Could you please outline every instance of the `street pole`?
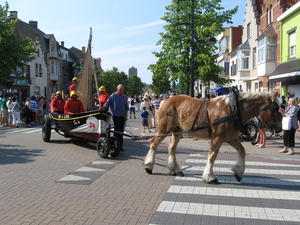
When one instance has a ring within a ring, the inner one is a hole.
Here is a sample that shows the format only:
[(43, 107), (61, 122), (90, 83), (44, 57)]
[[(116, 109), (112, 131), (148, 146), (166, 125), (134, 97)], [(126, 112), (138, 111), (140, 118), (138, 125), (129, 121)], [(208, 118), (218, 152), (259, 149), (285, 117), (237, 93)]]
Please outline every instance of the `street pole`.
[(195, 38), (194, 19), (194, 0), (192, 0), (192, 10), (191, 27), (191, 37), (192, 35), (191, 42), (191, 85), (190, 89), (191, 93), (191, 97), (194, 97), (194, 84), (195, 66), (195, 40), (194, 42)]

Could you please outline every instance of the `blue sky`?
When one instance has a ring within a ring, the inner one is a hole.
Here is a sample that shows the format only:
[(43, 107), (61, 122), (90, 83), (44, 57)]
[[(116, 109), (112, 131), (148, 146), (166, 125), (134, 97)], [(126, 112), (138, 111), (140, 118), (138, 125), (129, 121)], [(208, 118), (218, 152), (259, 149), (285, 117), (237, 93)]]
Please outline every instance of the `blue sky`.
[[(87, 0), (83, 1), (79, 0), (53, 0), (49, 1), (41, 0), (7, 0), (10, 11), (18, 11), (18, 18), (27, 23), (31, 20), (38, 21), (38, 28), (47, 34), (54, 34), (58, 42), (64, 41), (65, 47), (69, 48), (74, 47), (80, 49), (87, 44), (90, 28), (91, 26), (93, 30), (92, 53), (93, 57), (102, 59), (102, 66), (104, 70), (112, 69), (113, 66), (128, 74), (128, 69), (133, 66), (138, 69), (138, 75), (144, 82), (149, 84), (152, 82), (151, 71), (147, 70), (148, 65), (156, 63), (156, 59), (152, 53), (154, 51), (159, 51), (160, 47), (155, 45), (160, 38), (159, 32), (163, 32), (164, 21), (159, 20), (166, 13), (165, 6), (170, 5), (172, 0)], [(233, 18), (234, 26), (243, 25), (246, 0), (223, 0), (222, 5), (227, 9), (231, 9), (236, 6), (239, 6), (239, 11)], [(0, 0), (2, 7), (6, 1)]]

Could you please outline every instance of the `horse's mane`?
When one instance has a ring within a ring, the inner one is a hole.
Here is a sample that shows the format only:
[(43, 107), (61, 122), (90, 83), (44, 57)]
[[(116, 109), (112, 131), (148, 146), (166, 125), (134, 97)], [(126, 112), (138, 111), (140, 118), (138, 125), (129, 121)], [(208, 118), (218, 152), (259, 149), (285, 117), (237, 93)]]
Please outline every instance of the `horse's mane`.
[[(239, 92), (238, 101), (245, 100), (249, 100), (258, 98), (262, 97), (267, 99), (269, 97), (274, 93), (268, 92)], [(215, 101), (221, 99), (226, 103), (224, 104), (229, 104), (229, 96), (227, 95), (222, 95), (224, 96), (219, 96), (212, 99), (211, 100), (211, 101)], [(277, 97), (275, 100), (276, 103), (279, 103)]]

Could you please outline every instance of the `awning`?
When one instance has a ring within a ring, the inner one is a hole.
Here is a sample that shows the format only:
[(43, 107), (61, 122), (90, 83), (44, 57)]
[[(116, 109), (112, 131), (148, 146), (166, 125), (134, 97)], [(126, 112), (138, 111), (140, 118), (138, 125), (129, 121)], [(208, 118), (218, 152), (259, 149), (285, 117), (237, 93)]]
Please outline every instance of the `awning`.
[(229, 88), (223, 87), (219, 86), (221, 87), (217, 87), (211, 90), (211, 93), (216, 93), (214, 92), (220, 93), (224, 95), (229, 94)]
[(300, 58), (298, 58), (296, 59), (281, 63), (274, 71), (270, 76), (269, 79), (271, 80), (275, 80), (297, 76), (299, 76), (300, 74)]

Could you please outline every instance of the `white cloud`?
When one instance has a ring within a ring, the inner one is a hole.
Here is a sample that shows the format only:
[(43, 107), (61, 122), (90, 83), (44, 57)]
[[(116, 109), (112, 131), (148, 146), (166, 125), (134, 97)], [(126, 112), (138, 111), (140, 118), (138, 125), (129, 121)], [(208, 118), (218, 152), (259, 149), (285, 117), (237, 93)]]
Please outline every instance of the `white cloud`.
[(116, 47), (103, 51), (95, 52), (93, 53), (94, 57), (101, 57), (101, 58), (106, 56), (113, 55), (118, 55), (126, 53), (138, 52), (147, 50), (149, 52), (153, 51), (160, 48), (160, 46), (151, 45), (147, 45), (141, 46), (129, 47), (128, 45), (125, 45)]
[(156, 21), (147, 23), (139, 25), (133, 26), (125, 27), (122, 29), (121, 30), (129, 32), (130, 30), (130, 32), (136, 30), (138, 30), (146, 28), (160, 25), (166, 23), (166, 22), (162, 20), (158, 20)]

